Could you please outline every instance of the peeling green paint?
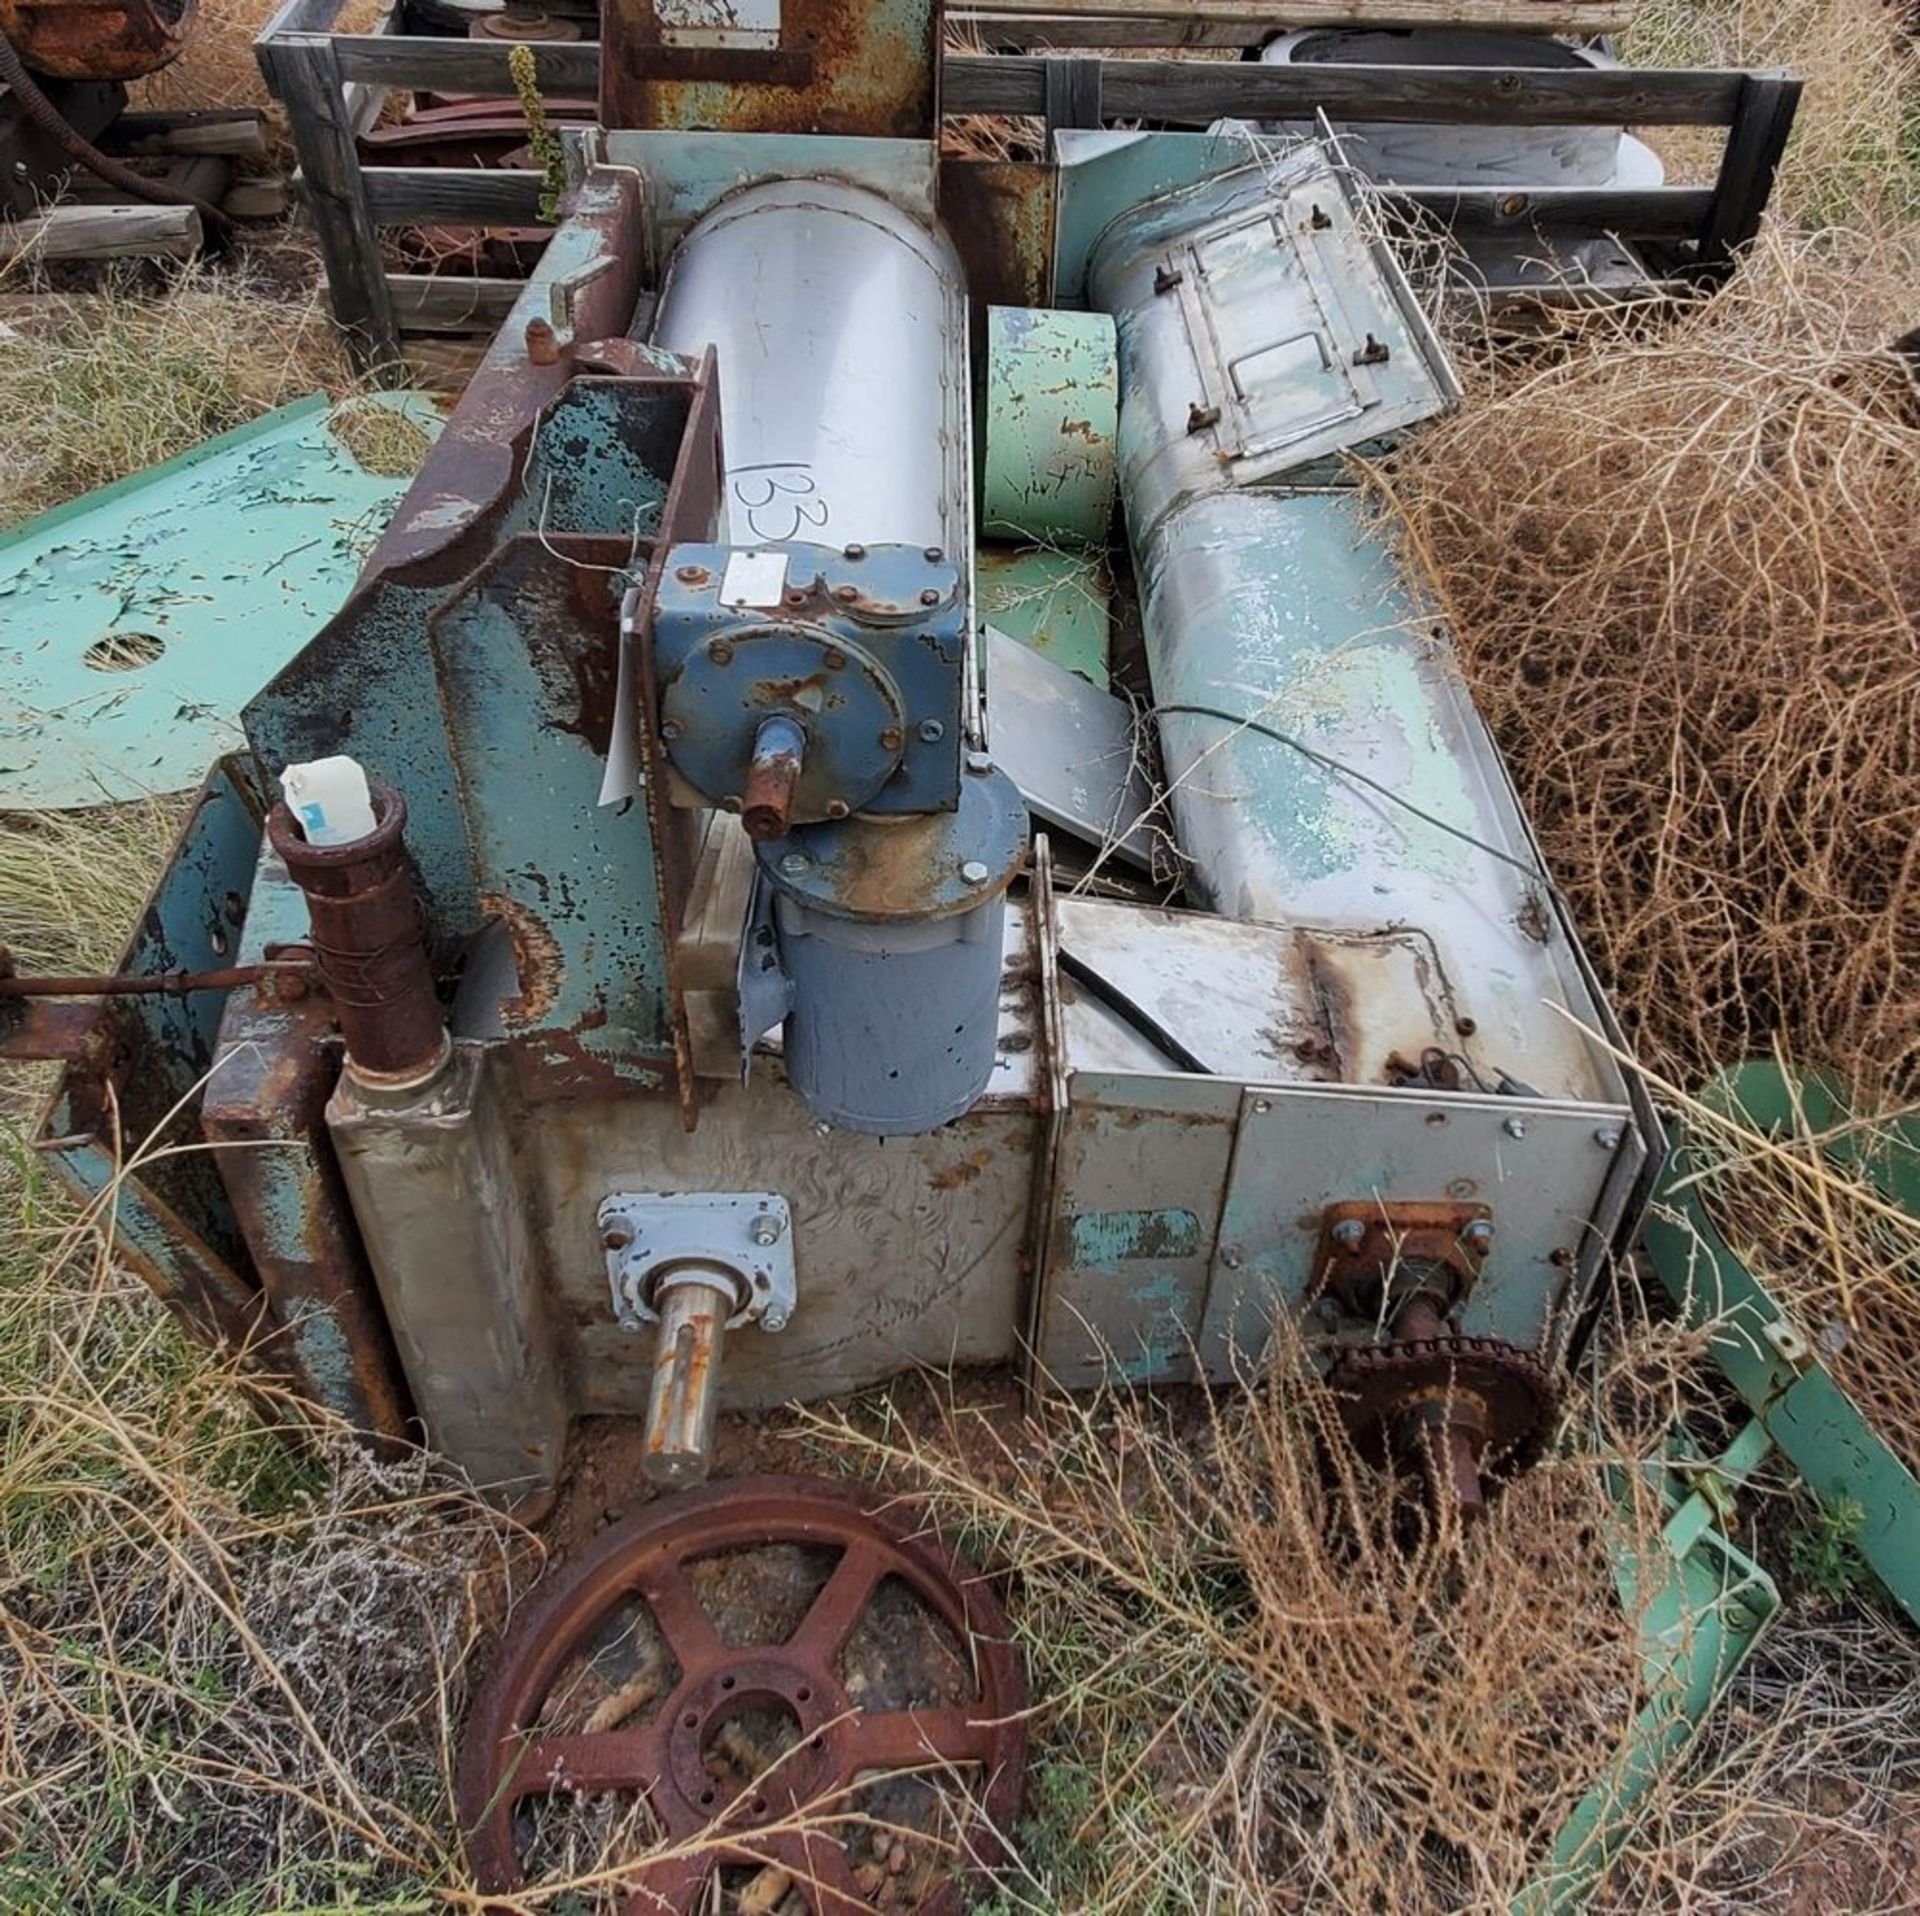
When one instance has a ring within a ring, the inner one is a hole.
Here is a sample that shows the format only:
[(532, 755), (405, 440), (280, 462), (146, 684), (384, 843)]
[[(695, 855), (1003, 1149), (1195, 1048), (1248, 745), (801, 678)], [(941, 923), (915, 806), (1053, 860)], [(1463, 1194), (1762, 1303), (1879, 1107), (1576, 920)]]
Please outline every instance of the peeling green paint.
[(1176, 1208), (1138, 1211), (1107, 1210), (1078, 1213), (1067, 1220), (1072, 1260), (1076, 1267), (1116, 1273), (1121, 1264), (1135, 1260), (1163, 1260), (1198, 1255), (1202, 1233), (1198, 1217), (1190, 1210)]

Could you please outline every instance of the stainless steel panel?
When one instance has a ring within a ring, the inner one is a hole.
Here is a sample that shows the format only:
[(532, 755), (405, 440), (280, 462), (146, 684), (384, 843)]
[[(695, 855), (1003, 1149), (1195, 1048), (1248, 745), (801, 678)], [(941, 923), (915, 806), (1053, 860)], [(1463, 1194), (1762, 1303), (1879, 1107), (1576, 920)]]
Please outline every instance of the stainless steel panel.
[(684, 239), (674, 257), (655, 322), (654, 343), (685, 354), (717, 349), (727, 483), (727, 536), (737, 543), (900, 543), (964, 553), (969, 547), (964, 275), (946, 239), (876, 193), (825, 179), (799, 179), (752, 186), (720, 202)]
[(1484, 1202), (1493, 1211), (1494, 1247), (1460, 1317), (1465, 1334), (1495, 1337), (1554, 1358), (1607, 1246), (1592, 1224), (1617, 1168), (1630, 1172), (1641, 1146), (1627, 1108), (1417, 1091), (1380, 1092), (1340, 1086), (1247, 1088), (1198, 1344), (1208, 1375), (1221, 1376), (1259, 1356), (1277, 1311), (1299, 1312), (1309, 1295), (1324, 1208), (1337, 1200)]
[(1116, 1373), (1134, 1381), (1186, 1381), (1192, 1377), (1192, 1345), (1203, 1316), (1215, 1233), (1238, 1121), (1241, 1088), (1233, 1081), (1177, 1076), (1126, 1076), (1080, 1071), (1072, 1079), (1072, 1104), (1062, 1133), (1040, 1313), (1039, 1363), (1046, 1381), (1065, 1388), (1089, 1387)]
[(986, 627), (988, 746), (1018, 787), (1036, 817), (1098, 847), (1112, 843), (1115, 857), (1149, 872), (1153, 868), (1155, 794), (1146, 774), (1130, 705), (991, 626)]
[[(345, 1075), (327, 1108), (327, 1125), (407, 1378), (430, 1439), (485, 1486), (537, 1494), (553, 1488), (562, 1462), (568, 1410), (556, 1355), (553, 1317), (542, 1291), (516, 1152), (489, 1074), (487, 1047), (461, 1041), (441, 1077), (418, 1094), (372, 1093)], [(599, 1258), (592, 1276), (606, 1289)]]
[(791, 1206), (797, 1294), (794, 1316), (778, 1335), (750, 1325), (728, 1335), (721, 1406), (749, 1410), (865, 1388), (908, 1367), (1004, 1363), (1015, 1356), (1025, 1299), (1025, 1223), (1038, 1120), (1023, 1103), (983, 1108), (934, 1133), (884, 1141), (816, 1126), (773, 1068), (762, 1068), (749, 1086), (719, 1088), (690, 1137), (669, 1104), (542, 1106), (528, 1113), (521, 1149), (537, 1180), (556, 1315), (569, 1334), (580, 1413), (638, 1413), (647, 1405), (652, 1338), (619, 1329), (610, 1301), (594, 1214), (603, 1197), (618, 1190), (694, 1191), (732, 1189), (775, 1191)]

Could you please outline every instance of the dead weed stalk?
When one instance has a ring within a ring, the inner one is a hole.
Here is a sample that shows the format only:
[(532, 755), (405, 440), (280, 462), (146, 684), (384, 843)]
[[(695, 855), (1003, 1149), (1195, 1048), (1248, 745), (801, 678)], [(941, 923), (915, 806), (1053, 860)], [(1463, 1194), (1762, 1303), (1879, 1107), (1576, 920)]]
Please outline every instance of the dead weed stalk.
[(1920, 509), (1920, 401), (1907, 362), (1886, 348), (1908, 285), (1895, 242), (1871, 254), (1835, 235), (1795, 239), (1775, 231), (1729, 290), (1658, 335), (1619, 331), (1548, 362), (1493, 362), (1475, 405), (1419, 434), (1373, 477), (1448, 615), (1464, 673), (1518, 780), (1523, 802), (1643, 1055), (1683, 1083), (1788, 1035), (1798, 1054), (1833, 1066), (1868, 1092), (1893, 1097), (1920, 1084)]
[(1054, 1403), (1015, 1435), (949, 1398), (932, 1429), (882, 1406), (800, 1412), (802, 1439), (857, 1475), (899, 1487), (983, 1560), (1008, 1569), (1017, 1628), (1046, 1715), (1022, 1850), (1027, 1879), (1005, 1892), (1007, 1908), (1113, 1912), (1231, 1908), (1501, 1909), (1532, 1876), (1562, 1819), (1596, 1778), (1635, 1708), (1640, 1673), (1631, 1624), (1613, 1596), (1610, 1544), (1619, 1515), (1603, 1493), (1598, 1450), (1550, 1464), (1511, 1490), (1474, 1534), (1438, 1533), (1405, 1548), (1405, 1485), (1386, 1484), (1353, 1455), (1318, 1377), (1298, 1350), (1280, 1350), (1259, 1385), (1209, 1401), (1192, 1392), (1160, 1403), (1122, 1391)]

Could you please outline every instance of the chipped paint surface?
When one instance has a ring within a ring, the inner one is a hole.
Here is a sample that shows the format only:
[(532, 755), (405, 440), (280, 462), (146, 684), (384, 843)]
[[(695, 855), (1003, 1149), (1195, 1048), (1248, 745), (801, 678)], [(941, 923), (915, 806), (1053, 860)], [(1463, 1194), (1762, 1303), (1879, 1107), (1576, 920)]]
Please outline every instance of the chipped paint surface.
[[(355, 459), (339, 427), (349, 411), (315, 395), (199, 447), (184, 456), (71, 502), (0, 537), (0, 802), (17, 807), (62, 807), (125, 799), (192, 786), (216, 754), (240, 746), (239, 708), (341, 604), (405, 489), (407, 478), (371, 473)], [(425, 396), (397, 394), (351, 402), (354, 416), (376, 407), (397, 413), (427, 435), (438, 429), (439, 413)]]
[(1038, 547), (987, 546), (976, 553), (975, 580), (981, 623), (999, 630), (1102, 690), (1108, 689), (1111, 582), (1103, 555)]
[(1083, 1211), (1067, 1219), (1071, 1253), (1076, 1263), (1090, 1269), (1116, 1271), (1126, 1262), (1191, 1257), (1201, 1248), (1201, 1224), (1196, 1214), (1182, 1207), (1148, 1210)]
[(986, 443), (981, 503), (982, 527), (987, 536), (1102, 545), (1107, 538), (1115, 501), (1118, 382), (1115, 327), (1109, 316), (994, 306), (987, 315)]
[(780, 0), (777, 45), (692, 45), (645, 0), (611, 0), (602, 14), (601, 123), (607, 127), (775, 133), (804, 129), (816, 135), (926, 137), (934, 131), (939, 10), (926, 0)]

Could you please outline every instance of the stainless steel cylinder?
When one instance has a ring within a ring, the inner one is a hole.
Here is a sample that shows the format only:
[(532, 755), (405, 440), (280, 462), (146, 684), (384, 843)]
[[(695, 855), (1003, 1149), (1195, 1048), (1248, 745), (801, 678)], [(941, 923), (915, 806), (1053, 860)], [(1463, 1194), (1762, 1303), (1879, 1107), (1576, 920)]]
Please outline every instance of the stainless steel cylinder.
[(643, 1469), (651, 1482), (674, 1489), (704, 1481), (711, 1464), (725, 1326), (737, 1306), (737, 1291), (729, 1278), (719, 1272), (688, 1271), (661, 1280), (655, 1294), (659, 1317), (643, 1449)]
[[(1406, 185), (1449, 184), (1567, 186), (1612, 184), (1622, 160), (1624, 129), (1604, 126), (1462, 125), (1348, 121), (1339, 127), (1350, 163), (1372, 179)], [(1281, 35), (1261, 50), (1263, 62), (1283, 65), (1372, 64), (1468, 68), (1604, 69), (1618, 65), (1607, 53), (1531, 34), (1447, 26), (1417, 31), (1312, 28)], [(1301, 139), (1315, 136), (1311, 123), (1282, 123), (1279, 130)]]
[(717, 351), (727, 485), (727, 537), (737, 545), (802, 541), (834, 545), (900, 543), (963, 552), (968, 537), (964, 270), (946, 238), (873, 191), (823, 179), (753, 185), (723, 201), (688, 233), (674, 257), (654, 327), (655, 344), (685, 355)]
[[(1343, 339), (1319, 340), (1319, 308), (1287, 274), (1267, 218), (1265, 169), (1250, 168), (1187, 188), (1114, 223), (1089, 265), (1090, 304), (1115, 316), (1120, 348), (1119, 465), (1174, 829), (1196, 894), (1221, 915), (1370, 936), (1391, 928), (1430, 940), (1433, 974), (1458, 994), (1456, 1013), (1524, 1077), (1555, 1095), (1597, 1096), (1596, 1063), (1555, 1006), (1589, 1006), (1573, 957), (1555, 937), (1543, 884), (1529, 875), (1536, 858), (1497, 754), (1464, 689), (1441, 632), (1361, 498), (1341, 487), (1238, 483), (1210, 431), (1196, 431), (1191, 408), (1203, 387), (1196, 328), (1182, 299), (1162, 290), (1178, 268), (1217, 312), (1230, 291), (1236, 320), (1257, 306), (1271, 335), (1306, 339), (1317, 365), (1342, 364)], [(1368, 321), (1392, 347), (1387, 373), (1415, 357), (1411, 339), (1377, 314)], [(1259, 358), (1240, 340), (1243, 368)]]

